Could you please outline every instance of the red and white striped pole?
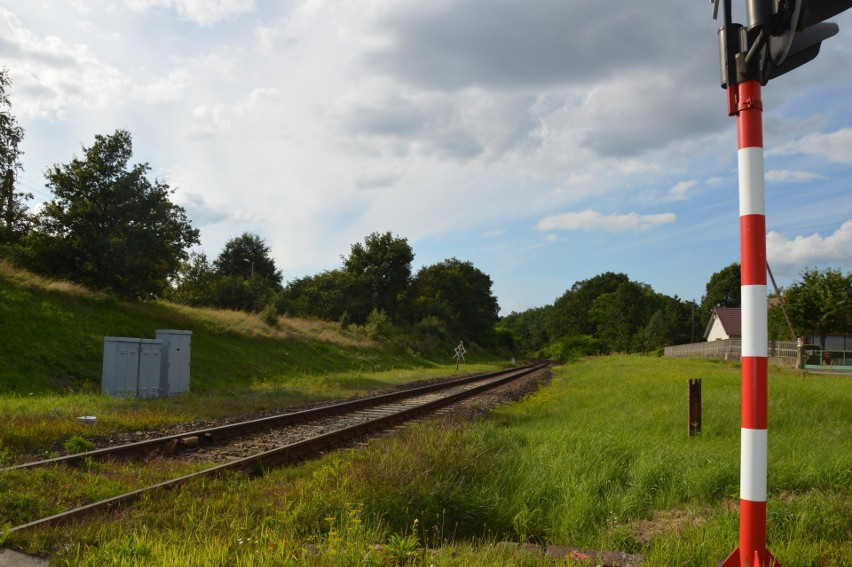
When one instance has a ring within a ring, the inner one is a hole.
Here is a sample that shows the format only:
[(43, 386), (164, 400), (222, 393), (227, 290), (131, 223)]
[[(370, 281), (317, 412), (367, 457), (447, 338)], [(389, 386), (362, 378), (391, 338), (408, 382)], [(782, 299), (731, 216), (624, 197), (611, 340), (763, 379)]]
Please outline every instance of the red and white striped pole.
[(780, 566), (766, 547), (766, 510), (768, 453), (767, 444), (767, 423), (768, 359), (767, 304), (764, 167), (761, 86), (758, 80), (748, 80), (737, 84), (737, 98), (733, 100), (733, 92), (729, 91), (737, 116), (741, 259), (742, 401), (741, 434), (740, 508), (739, 547), (723, 562), (722, 567), (749, 567)]

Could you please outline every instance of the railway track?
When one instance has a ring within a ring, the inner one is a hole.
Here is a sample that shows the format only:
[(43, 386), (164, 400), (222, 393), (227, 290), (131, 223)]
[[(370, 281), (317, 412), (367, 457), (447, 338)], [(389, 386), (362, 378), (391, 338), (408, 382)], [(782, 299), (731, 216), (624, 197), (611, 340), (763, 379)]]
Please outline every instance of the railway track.
[(1, 469), (1, 472), (51, 466), (68, 465), (108, 458), (146, 458), (156, 455), (212, 464), (209, 468), (7, 529), (7, 533), (58, 522), (132, 501), (147, 493), (177, 486), (197, 478), (219, 474), (224, 471), (238, 471), (252, 475), (270, 467), (296, 462), (312, 454), (348, 443), (355, 439), (401, 424), (543, 369), (547, 364), (534, 364), (518, 368), (436, 383), (431, 385), (348, 401), (315, 408), (103, 448), (77, 454), (27, 463)]

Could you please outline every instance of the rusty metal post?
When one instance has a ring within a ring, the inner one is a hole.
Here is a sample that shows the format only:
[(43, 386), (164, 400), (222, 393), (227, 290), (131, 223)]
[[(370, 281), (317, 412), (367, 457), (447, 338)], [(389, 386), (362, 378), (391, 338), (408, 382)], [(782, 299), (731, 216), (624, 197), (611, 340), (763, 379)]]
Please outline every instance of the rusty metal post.
[(702, 422), (701, 411), (701, 379), (689, 379), (688, 402), (688, 426), (689, 436), (692, 437), (701, 433)]

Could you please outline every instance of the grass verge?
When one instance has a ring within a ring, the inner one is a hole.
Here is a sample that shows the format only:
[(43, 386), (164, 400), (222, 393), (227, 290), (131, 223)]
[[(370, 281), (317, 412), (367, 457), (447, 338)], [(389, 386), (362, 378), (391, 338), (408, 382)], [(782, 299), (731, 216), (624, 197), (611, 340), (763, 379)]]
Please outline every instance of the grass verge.
[[(712, 566), (737, 546), (740, 369), (734, 364), (709, 361), (616, 356), (589, 360), (559, 368), (552, 383), (521, 403), (506, 407), (475, 423), (427, 423), (406, 427), (401, 434), (370, 443), (365, 449), (337, 452), (301, 466), (274, 470), (253, 481), (231, 474), (158, 495), (127, 509), (56, 528), (11, 535), (5, 545), (51, 556), (55, 564), (120, 565), (383, 565), (545, 565), (553, 561), (494, 544), (502, 540), (555, 544), (642, 554), (652, 566)], [(852, 469), (852, 389), (847, 378), (811, 375), (770, 367), (768, 547), (784, 565), (841, 567), (852, 554), (850, 533)], [(687, 379), (703, 378), (703, 435), (687, 438)], [(421, 550), (423, 546), (442, 549), (437, 555)]]

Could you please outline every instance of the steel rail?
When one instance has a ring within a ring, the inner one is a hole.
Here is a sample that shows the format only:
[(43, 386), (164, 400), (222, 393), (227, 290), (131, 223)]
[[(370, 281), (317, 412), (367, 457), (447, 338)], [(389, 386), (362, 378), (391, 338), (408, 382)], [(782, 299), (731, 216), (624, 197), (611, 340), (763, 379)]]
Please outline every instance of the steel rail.
[(445, 381), (420, 387), (346, 401), (315, 408), (270, 416), (262, 418), (191, 431), (83, 452), (0, 468), (0, 473), (9, 471), (63, 464), (72, 464), (88, 459), (100, 459), (109, 457), (148, 456), (157, 452), (170, 453), (176, 451), (183, 439), (196, 437), (200, 446), (207, 446), (226, 441), (231, 438), (252, 433), (315, 420), (424, 394), (479, 380), (537, 366), (533, 364), (516, 368), (507, 369)]
[[(256, 454), (163, 482), (36, 520), (4, 530), (6, 534), (63, 521), (94, 511), (108, 508), (135, 500), (144, 494), (163, 489), (170, 489), (197, 478), (216, 475), (223, 471), (234, 470), (251, 475), (255, 475), (270, 467), (296, 462), (306, 456), (330, 447), (342, 444), (352, 439), (402, 423), (529, 374), (546, 367), (546, 362), (504, 372), (491, 373), (491, 377), (503, 375), (495, 380), (381, 417)], [(476, 379), (483, 380), (486, 376), (479, 375)], [(459, 381), (453, 381), (453, 385), (459, 385)], [(472, 381), (465, 378), (464, 382)]]

